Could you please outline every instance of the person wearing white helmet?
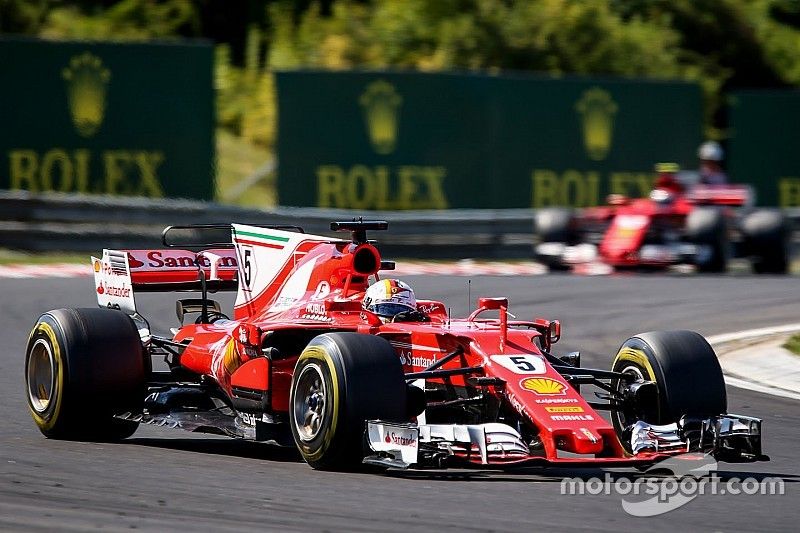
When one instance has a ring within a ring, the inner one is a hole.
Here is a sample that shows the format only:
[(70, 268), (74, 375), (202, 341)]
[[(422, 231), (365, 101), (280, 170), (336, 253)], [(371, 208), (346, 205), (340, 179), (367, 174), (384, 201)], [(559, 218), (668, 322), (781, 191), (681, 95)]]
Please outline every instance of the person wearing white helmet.
[(722, 168), (722, 162), (724, 158), (724, 153), (720, 144), (715, 141), (706, 141), (699, 146), (698, 153), (698, 157), (700, 161), (700, 183), (708, 185), (723, 185), (728, 182), (728, 178)]
[(400, 319), (407, 321), (424, 320), (425, 316), (417, 310), (416, 301), (413, 289), (407, 284), (397, 279), (384, 279), (373, 283), (367, 290), (362, 305), (364, 309), (377, 315), (386, 322), (391, 322)]

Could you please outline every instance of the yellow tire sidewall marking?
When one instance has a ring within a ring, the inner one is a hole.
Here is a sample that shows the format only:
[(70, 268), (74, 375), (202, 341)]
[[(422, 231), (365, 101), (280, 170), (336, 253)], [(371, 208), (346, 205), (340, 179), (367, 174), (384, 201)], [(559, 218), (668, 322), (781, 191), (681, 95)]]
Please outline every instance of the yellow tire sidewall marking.
[(332, 384), (332, 391), (328, 396), (332, 404), (332, 411), (331, 422), (327, 431), (325, 432), (323, 444), (316, 452), (306, 454), (309, 460), (315, 460), (321, 457), (327, 450), (336, 431), (338, 421), (339, 405), (339, 397), (338, 378), (335, 365), (333, 360), (329, 353), (321, 346), (316, 345), (314, 346), (309, 346), (303, 351), (298, 360), (298, 365), (304, 361), (309, 360), (315, 360), (325, 365), (329, 372)]
[(28, 400), (28, 408), (37, 426), (44, 430), (51, 430), (57, 423), (61, 408), (64, 384), (63, 363), (60, 346), (57, 340), (55, 332), (51, 325), (40, 321), (32, 331), (29, 340), (39, 333), (43, 334), (49, 342), (53, 355), (55, 370), (54, 389), (53, 391), (54, 397), (50, 400), (54, 402), (54, 407), (49, 419), (43, 417), (33, 409)]
[(642, 350), (629, 347), (622, 347), (616, 356), (612, 364), (612, 368), (616, 368), (618, 361), (626, 361), (634, 363), (645, 369), (649, 374), (649, 379), (652, 381), (656, 381), (656, 375), (650, 362), (646, 355)]

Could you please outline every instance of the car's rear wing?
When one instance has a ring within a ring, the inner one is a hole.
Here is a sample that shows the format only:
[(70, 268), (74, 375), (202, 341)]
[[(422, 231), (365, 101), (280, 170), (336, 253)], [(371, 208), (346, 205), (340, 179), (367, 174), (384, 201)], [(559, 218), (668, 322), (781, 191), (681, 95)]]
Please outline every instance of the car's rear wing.
[(692, 187), (688, 195), (689, 199), (693, 202), (700, 205), (713, 205), (737, 207), (747, 207), (753, 205), (755, 198), (755, 194), (751, 186), (739, 184), (709, 185), (699, 184)]
[(238, 265), (234, 249), (211, 249), (198, 252), (176, 249), (136, 250), (118, 250), (104, 249), (102, 258), (92, 258), (98, 304), (102, 307), (118, 308), (131, 314), (136, 312), (134, 292), (198, 291), (209, 292), (237, 290), (237, 277)]
[[(135, 250), (119, 250), (105, 249), (101, 258), (92, 257), (99, 306), (117, 308), (132, 314), (136, 312), (134, 292), (200, 291), (204, 292), (236, 291), (238, 287), (238, 265), (237, 252), (231, 236), (233, 226), (229, 224), (198, 224), (181, 226), (168, 226), (162, 233), (163, 249)], [(304, 233), (299, 226), (258, 226), (262, 228)]]
[[(167, 227), (162, 234), (164, 249), (148, 250), (104, 250), (102, 259), (92, 257), (99, 306), (122, 309), (130, 314), (136, 314), (134, 292), (201, 291), (205, 302), (207, 293), (223, 290), (238, 291), (233, 311), (235, 317), (247, 316), (268, 306), (273, 312), (289, 307), (308, 291), (308, 284), (316, 262), (307, 262), (299, 272), (293, 272), (300, 260), (320, 243), (349, 244), (345, 240), (307, 234), (297, 226), (259, 226), (236, 224), (200, 224)], [(366, 240), (366, 230), (386, 229), (386, 221), (335, 222), (330, 226), (333, 231), (351, 231), (353, 240), (350, 256), (371, 259), (376, 273), (379, 268), (391, 268), (393, 264), (381, 261), (377, 252)]]
[[(168, 226), (163, 230), (161, 238), (162, 244), (167, 248), (173, 248), (199, 251), (216, 248), (234, 248), (232, 233), (235, 224), (192, 224), (190, 225), (174, 225)], [(264, 230), (277, 230), (294, 232), (302, 234), (306, 232), (300, 226), (292, 225), (250, 225)]]
[(236, 290), (238, 264), (235, 249), (214, 248), (196, 252), (189, 250), (172, 248), (160, 250), (125, 250), (130, 270), (132, 284), (137, 291), (150, 292), (192, 290), (201, 290), (204, 279), (208, 291)]

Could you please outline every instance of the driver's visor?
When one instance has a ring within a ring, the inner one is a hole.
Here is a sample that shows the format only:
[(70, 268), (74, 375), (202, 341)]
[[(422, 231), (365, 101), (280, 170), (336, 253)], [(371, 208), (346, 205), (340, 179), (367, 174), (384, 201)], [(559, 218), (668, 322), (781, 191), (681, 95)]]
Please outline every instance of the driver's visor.
[(381, 303), (370, 305), (367, 309), (379, 316), (392, 317), (400, 313), (416, 310), (409, 305), (388, 302), (386, 303)]

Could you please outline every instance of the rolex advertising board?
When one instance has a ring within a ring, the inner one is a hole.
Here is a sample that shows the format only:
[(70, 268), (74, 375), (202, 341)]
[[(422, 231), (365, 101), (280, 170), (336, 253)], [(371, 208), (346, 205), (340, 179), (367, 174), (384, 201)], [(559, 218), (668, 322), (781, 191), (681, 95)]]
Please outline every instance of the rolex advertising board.
[(279, 113), (278, 158), (278, 192), (281, 205), (368, 209), (524, 208), (559, 205), (581, 207), (602, 204), (610, 192), (642, 197), (652, 189), (654, 163), (670, 161), (692, 169), (702, 130), (701, 92), (698, 85), (688, 83), (576, 78), (380, 72), (343, 73), (292, 71), (277, 73)]
[(800, 153), (797, 142), (800, 137), (800, 91), (774, 91), (756, 90), (734, 93), (730, 98), (730, 129), (728, 171), (733, 181), (750, 183), (757, 189), (757, 204), (784, 207), (800, 207)]
[(53, 191), (155, 197), (184, 197), (210, 199), (213, 194), (214, 129), (212, 75), (212, 47), (207, 44), (106, 44), (83, 42), (56, 42), (33, 40), (0, 39), (0, 118), (0, 189), (20, 189), (34, 192)]

